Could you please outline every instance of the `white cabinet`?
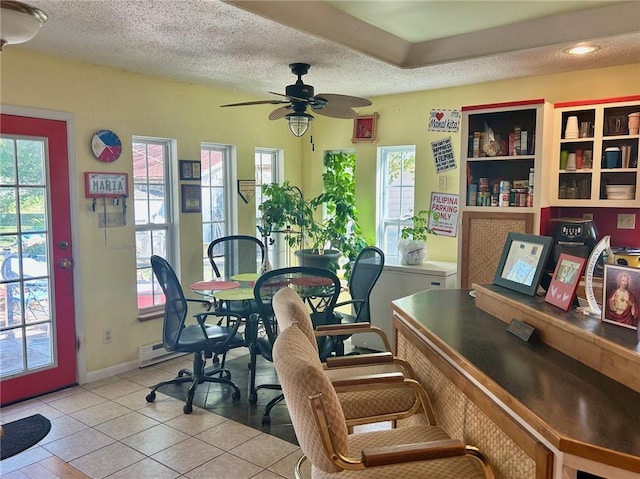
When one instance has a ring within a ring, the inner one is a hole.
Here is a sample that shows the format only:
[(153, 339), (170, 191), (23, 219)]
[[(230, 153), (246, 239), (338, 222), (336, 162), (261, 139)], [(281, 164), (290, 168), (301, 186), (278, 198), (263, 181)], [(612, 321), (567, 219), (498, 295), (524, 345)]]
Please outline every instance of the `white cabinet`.
[[(640, 135), (636, 132), (630, 134), (628, 127), (628, 115), (635, 112), (640, 112), (640, 96), (595, 101), (562, 103), (555, 104), (554, 132), (551, 177), (550, 205), (558, 206), (636, 207), (640, 206), (640, 191), (639, 156)], [(577, 124), (587, 127), (581, 131), (579, 126), (578, 137), (567, 132), (567, 124), (570, 118), (577, 118)], [(572, 161), (566, 159), (572, 154), (578, 158), (575, 168)], [(585, 155), (591, 155), (593, 161), (585, 163)], [(605, 153), (608, 149), (612, 153), (608, 162)], [(627, 159), (623, 158), (627, 150)], [(634, 193), (626, 195), (630, 190)]]
[[(379, 327), (387, 334), (390, 342), (392, 342), (392, 316), (391, 301), (406, 296), (429, 289), (444, 288), (456, 288), (456, 264), (451, 262), (429, 261), (421, 265), (401, 265), (399, 258), (389, 257), (386, 261), (383, 271), (372, 291), (370, 299), (371, 321), (372, 325)], [(352, 345), (377, 350), (385, 350), (377, 335), (367, 333), (353, 335), (351, 339)]]

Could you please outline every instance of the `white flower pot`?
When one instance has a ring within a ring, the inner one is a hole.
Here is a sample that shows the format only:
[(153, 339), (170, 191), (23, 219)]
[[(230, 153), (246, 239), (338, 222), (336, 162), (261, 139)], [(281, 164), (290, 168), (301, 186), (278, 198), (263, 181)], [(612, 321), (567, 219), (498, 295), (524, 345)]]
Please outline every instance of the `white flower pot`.
[(401, 263), (408, 265), (416, 265), (424, 263), (427, 258), (427, 242), (419, 240), (399, 239), (398, 242), (398, 247), (402, 257)]

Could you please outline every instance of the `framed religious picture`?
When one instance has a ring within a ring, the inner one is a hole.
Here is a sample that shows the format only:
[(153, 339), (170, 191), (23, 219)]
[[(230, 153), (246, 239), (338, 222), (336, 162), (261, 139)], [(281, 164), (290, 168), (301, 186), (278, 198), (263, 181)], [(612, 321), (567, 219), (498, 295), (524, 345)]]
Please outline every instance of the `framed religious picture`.
[(552, 237), (510, 232), (507, 237), (494, 278), (494, 284), (508, 288), (531, 296), (535, 295), (537, 288), (551, 249)]
[(379, 117), (378, 113), (371, 114), (373, 115), (357, 116), (354, 120), (352, 143), (369, 142), (373, 143), (377, 142), (377, 121)]
[(181, 187), (181, 193), (182, 213), (201, 213), (201, 187), (198, 185), (187, 184), (183, 184)]
[(630, 267), (626, 266), (605, 264), (604, 272), (603, 287), (602, 321), (633, 329), (638, 329), (638, 324), (640, 313), (640, 269)]
[(578, 284), (582, 275), (583, 270), (587, 259), (562, 253), (558, 259), (556, 267), (546, 294), (545, 301), (558, 307), (566, 311), (570, 309), (575, 297)]

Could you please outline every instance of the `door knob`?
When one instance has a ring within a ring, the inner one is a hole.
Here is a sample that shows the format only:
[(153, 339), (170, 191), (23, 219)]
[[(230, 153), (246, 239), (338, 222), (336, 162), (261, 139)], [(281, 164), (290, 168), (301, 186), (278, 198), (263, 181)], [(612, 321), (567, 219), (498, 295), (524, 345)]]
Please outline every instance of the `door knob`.
[(72, 261), (66, 258), (62, 258), (59, 262), (59, 266), (63, 269), (70, 269), (72, 266)]

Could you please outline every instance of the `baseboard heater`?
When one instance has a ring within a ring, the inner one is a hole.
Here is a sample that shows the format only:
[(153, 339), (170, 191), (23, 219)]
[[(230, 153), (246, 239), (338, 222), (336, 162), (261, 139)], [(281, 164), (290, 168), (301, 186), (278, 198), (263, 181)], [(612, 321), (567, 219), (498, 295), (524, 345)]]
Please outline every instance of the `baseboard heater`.
[(187, 354), (188, 353), (176, 352), (170, 352), (166, 350), (161, 342), (157, 343), (139, 346), (139, 367), (142, 368)]

